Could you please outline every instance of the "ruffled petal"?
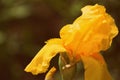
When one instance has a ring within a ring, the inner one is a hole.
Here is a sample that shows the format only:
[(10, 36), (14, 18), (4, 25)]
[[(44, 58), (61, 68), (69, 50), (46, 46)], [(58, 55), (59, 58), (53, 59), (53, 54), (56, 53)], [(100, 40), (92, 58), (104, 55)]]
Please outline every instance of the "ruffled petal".
[(62, 45), (61, 39), (59, 39), (55, 38), (57, 39), (52, 39), (48, 40), (47, 44), (41, 49), (33, 59), (28, 65), (25, 69), (26, 72), (30, 72), (35, 75), (37, 75), (37, 74), (46, 72), (49, 66), (50, 62), (51, 59), (60, 52), (65, 52), (66, 50)]
[(81, 56), (82, 61), (83, 61), (85, 71), (84, 75), (85, 73), (84, 77), (85, 75), (85, 80), (112, 80), (112, 78), (109, 72), (108, 71), (106, 64), (102, 56), (101, 55), (96, 53), (97, 54), (95, 54), (91, 56)]
[(112, 40), (118, 33), (118, 31), (117, 26), (116, 26), (113, 18), (107, 13), (106, 14), (106, 10), (104, 6), (96, 4), (96, 5), (93, 6), (91, 5), (86, 6), (82, 8), (82, 15), (76, 19), (73, 23), (74, 24), (67, 25), (63, 27), (60, 31), (60, 35), (62, 40), (63, 40), (65, 48), (67, 48), (70, 52), (71, 50), (72, 56), (76, 57), (79, 56), (84, 53), (86, 55), (92, 55), (94, 53), (106, 50), (107, 49), (111, 46)]

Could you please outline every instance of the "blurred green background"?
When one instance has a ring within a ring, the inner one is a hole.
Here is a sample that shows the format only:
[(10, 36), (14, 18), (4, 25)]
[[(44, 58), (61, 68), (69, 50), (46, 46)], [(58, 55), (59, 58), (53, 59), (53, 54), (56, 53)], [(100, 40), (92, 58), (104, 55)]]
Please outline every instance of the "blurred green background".
[[(96, 3), (104, 5), (106, 8), (108, 13), (114, 17), (114, 18), (119, 29), (120, 29), (120, 1), (118, 0), (0, 0), (0, 80), (44, 80), (44, 74), (34, 76), (30, 73), (27, 73), (23, 71), (26, 66), (36, 54), (44, 44), (44, 40), (45, 41), (51, 38), (58, 37), (59, 37), (59, 31), (61, 27), (69, 23), (73, 23), (71, 22), (77, 18), (77, 17), (81, 15), (81, 13), (80, 9), (84, 6), (90, 4), (96, 4)], [(104, 56), (107, 63), (108, 63), (108, 67), (111, 73), (115, 80), (119, 80), (120, 70), (120, 33), (115, 39), (114, 37), (113, 43), (110, 49), (105, 52), (104, 52), (103, 56)]]

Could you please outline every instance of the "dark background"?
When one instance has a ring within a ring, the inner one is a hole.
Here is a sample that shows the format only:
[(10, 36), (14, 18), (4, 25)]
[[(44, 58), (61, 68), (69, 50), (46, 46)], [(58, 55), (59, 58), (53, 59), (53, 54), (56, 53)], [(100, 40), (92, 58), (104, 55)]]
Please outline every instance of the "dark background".
[[(81, 15), (81, 13), (80, 9), (84, 6), (90, 4), (96, 4), (96, 3), (104, 5), (106, 8), (108, 13), (114, 18), (119, 29), (120, 29), (120, 1), (118, 0), (0, 0), (0, 80), (43, 80), (44, 74), (34, 76), (30, 73), (27, 73), (23, 71), (26, 66), (36, 54), (44, 44), (44, 40), (45, 41), (51, 38), (58, 37), (59, 37), (59, 31), (61, 27), (65, 25), (73, 22), (77, 17)], [(118, 36), (114, 38), (111, 48), (105, 52), (104, 52), (103, 56), (104, 56), (107, 63), (110, 71), (115, 80), (119, 80), (120, 70), (120, 33)]]

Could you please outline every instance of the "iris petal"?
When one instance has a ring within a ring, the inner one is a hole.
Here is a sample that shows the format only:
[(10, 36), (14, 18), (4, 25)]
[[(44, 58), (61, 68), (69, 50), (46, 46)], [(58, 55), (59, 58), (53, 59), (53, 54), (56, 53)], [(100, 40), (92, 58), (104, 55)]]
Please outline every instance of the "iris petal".
[(65, 52), (66, 51), (64, 47), (62, 45), (61, 39), (56, 39), (58, 38), (54, 39), (48, 40), (47, 44), (40, 50), (30, 63), (25, 69), (26, 72), (32, 72), (32, 74), (37, 75), (37, 74), (46, 72), (49, 66), (50, 62), (51, 59), (60, 52)]
[(106, 10), (104, 6), (96, 4), (97, 5), (92, 6), (90, 5), (86, 6), (81, 9), (82, 11), (82, 15), (76, 19), (73, 23), (74, 24), (67, 25), (63, 27), (60, 31), (60, 36), (64, 44), (65, 48), (67, 48), (72, 54), (72, 56), (76, 57), (82, 55), (80, 54), (85, 54), (86, 56), (91, 55), (94, 53), (106, 50), (107, 49), (111, 46), (112, 40), (118, 33), (118, 31), (117, 26), (116, 26), (113, 18), (107, 13), (106, 14)]
[(54, 67), (52, 67), (46, 75), (45, 78), (45, 80), (53, 80), (53, 75), (55, 74), (56, 68)]
[(105, 62), (102, 56), (100, 55), (102, 54), (96, 53), (92, 56), (81, 56), (82, 61), (83, 61), (85, 71), (84, 75), (85, 73), (85, 80), (112, 80), (110, 73), (109, 73)]

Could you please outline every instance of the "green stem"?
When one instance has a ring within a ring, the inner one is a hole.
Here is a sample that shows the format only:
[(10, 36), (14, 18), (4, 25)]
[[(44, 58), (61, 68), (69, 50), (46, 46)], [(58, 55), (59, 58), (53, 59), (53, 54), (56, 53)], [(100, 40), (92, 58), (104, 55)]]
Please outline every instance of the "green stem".
[(62, 79), (63, 80), (73, 80), (74, 76), (75, 78), (76, 68), (76, 64), (71, 64), (68, 57), (66, 53), (61, 53), (60, 57), (59, 58), (59, 66), (60, 72)]

